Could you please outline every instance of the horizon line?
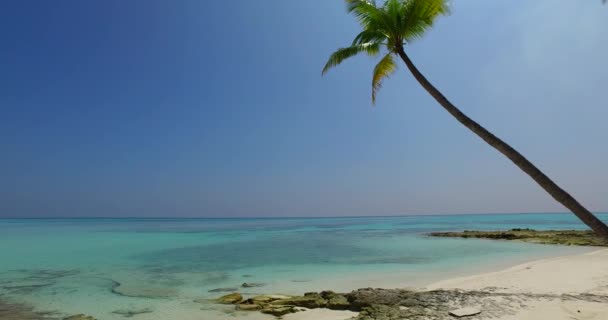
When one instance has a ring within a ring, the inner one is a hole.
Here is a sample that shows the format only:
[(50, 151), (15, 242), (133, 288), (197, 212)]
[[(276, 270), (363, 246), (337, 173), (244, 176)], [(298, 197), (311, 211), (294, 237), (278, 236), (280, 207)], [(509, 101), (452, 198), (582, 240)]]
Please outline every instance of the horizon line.
[[(124, 217), (102, 216), (93, 216), (89, 217), (83, 216), (76, 216), (72, 217), (68, 216), (38, 217), (29, 216), (27, 217), (0, 217), (0, 220), (7, 220), (11, 219), (16, 220), (20, 219), (25, 220), (41, 220), (45, 219), (52, 220), (81, 219), (153, 219), (165, 220), (172, 219), (207, 219), (211, 220), (216, 219), (218, 220), (223, 219), (237, 220), (250, 219), (321, 219), (344, 218), (386, 218), (409, 217), (440, 216), (462, 216), (485, 215), (514, 215), (537, 214), (574, 214), (570, 212), (565, 211), (563, 212), (509, 212), (487, 213), (450, 213), (428, 214), (408, 214), (386, 215), (335, 216), (261, 216), (241, 217), (237, 216), (233, 217), (208, 217), (202, 216), (198, 217), (188, 216), (177, 216), (173, 217), (169, 216), (128, 216)], [(607, 211), (597, 211), (593, 214), (607, 214)]]

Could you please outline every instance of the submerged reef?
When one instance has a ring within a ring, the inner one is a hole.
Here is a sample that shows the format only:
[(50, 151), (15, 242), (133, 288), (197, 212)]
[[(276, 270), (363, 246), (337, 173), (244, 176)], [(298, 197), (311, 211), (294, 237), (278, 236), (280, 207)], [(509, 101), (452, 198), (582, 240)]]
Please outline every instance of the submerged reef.
[(11, 270), (11, 277), (8, 277), (0, 282), (0, 288), (11, 294), (27, 295), (56, 284), (59, 279), (66, 277), (78, 275), (80, 272), (77, 270), (59, 270), (37, 269), (20, 269), (20, 270)]
[(168, 298), (172, 297), (177, 296), (177, 289), (170, 287), (165, 287), (136, 283), (127, 284), (112, 280), (111, 292), (118, 295), (128, 297), (151, 298)]
[(21, 320), (54, 320), (58, 319), (55, 312), (49, 312), (37, 311), (32, 307), (25, 304), (14, 303), (4, 300), (0, 296), (0, 319)]
[(427, 234), (434, 237), (469, 238), (504, 240), (513, 240), (541, 244), (571, 245), (586, 246), (608, 246), (608, 241), (596, 235), (591, 230), (553, 230), (541, 231), (530, 229), (513, 229), (506, 231), (472, 231), (466, 230), (462, 232), (435, 232)]

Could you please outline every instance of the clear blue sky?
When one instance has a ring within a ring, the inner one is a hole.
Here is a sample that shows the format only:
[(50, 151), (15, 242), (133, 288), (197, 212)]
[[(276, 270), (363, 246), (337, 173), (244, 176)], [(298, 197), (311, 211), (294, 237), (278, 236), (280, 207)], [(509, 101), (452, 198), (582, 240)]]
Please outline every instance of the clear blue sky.
[[(80, 0), (42, 1), (4, 0), (0, 4), (0, 216), (211, 216), (300, 216), (565, 211), (513, 165), (453, 120), (420, 88), (403, 67), (383, 87), (376, 108), (370, 105), (372, 58), (362, 57), (349, 61), (323, 78), (319, 72), (331, 51), (349, 43), (359, 28), (340, 0), (289, 1), (281, 0), (252, 1)], [(595, 1), (565, 0), (454, 0), (452, 15), (441, 19), (426, 37), (406, 49), (424, 73), (459, 107), (521, 151), (592, 210), (608, 211), (608, 157), (607, 102), (608, 8)]]

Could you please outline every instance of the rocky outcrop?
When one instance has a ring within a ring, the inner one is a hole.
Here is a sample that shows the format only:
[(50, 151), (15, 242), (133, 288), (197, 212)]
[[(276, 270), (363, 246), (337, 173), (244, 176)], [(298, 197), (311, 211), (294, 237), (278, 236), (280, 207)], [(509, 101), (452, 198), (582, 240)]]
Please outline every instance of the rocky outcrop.
[(402, 289), (382, 289), (366, 288), (353, 291), (345, 294), (328, 291), (306, 293), (302, 296), (264, 295), (253, 297), (234, 303), (236, 311), (256, 311), (281, 317), (287, 314), (307, 309), (324, 308), (335, 310), (347, 310), (360, 312), (353, 320), (447, 320), (456, 317), (463, 317), (474, 320), (485, 318), (498, 318), (507, 314), (512, 314), (531, 300), (579, 300), (608, 303), (608, 297), (587, 294), (575, 295), (545, 295), (502, 293), (491, 290), (477, 291), (447, 290), (417, 291)]
[(277, 317), (281, 317), (287, 314), (294, 313), (300, 311), (297, 307), (288, 305), (265, 305), (261, 310), (262, 313), (269, 314), (273, 315)]
[(266, 314), (270, 314), (279, 317), (290, 313), (294, 313), (305, 309), (328, 308), (336, 310), (347, 310), (351, 308), (351, 304), (345, 295), (336, 293), (331, 291), (324, 291), (320, 293), (313, 292), (307, 293), (302, 296), (268, 295), (262, 295), (256, 296), (243, 300), (241, 294), (233, 294), (218, 298), (217, 301), (220, 303), (234, 304), (236, 310), (243, 311), (259, 311)]
[(277, 305), (287, 305), (312, 309), (319, 308), (323, 308), (327, 306), (327, 301), (321, 294), (314, 292), (310, 292), (312, 293), (307, 293), (303, 296), (294, 296), (286, 299), (282, 299), (278, 300), (272, 302), (272, 304)]
[(217, 299), (217, 302), (223, 304), (235, 304), (240, 302), (243, 300), (243, 296), (239, 293), (233, 293), (221, 297)]
[(404, 319), (408, 319), (403, 317), (402, 317), (400, 308), (396, 306), (380, 305), (372, 305), (374, 306), (365, 307), (356, 318), (358, 320), (383, 320)]
[(280, 295), (258, 295), (260, 296), (255, 296), (251, 298), (246, 300), (244, 303), (251, 304), (264, 304), (269, 303), (273, 301), (290, 299), (291, 297), (292, 296)]
[(462, 232), (438, 232), (430, 233), (429, 236), (438, 237), (469, 238), (504, 240), (514, 240), (533, 243), (546, 244), (572, 245), (591, 246), (608, 246), (608, 241), (599, 237), (589, 230), (555, 230), (539, 231), (531, 229), (513, 229), (506, 231), (470, 231), (466, 230)]
[(350, 303), (346, 297), (342, 294), (338, 294), (332, 291), (324, 291), (320, 293), (322, 298), (326, 300), (326, 308), (334, 310), (347, 310), (351, 309)]
[(249, 303), (241, 303), (243, 304), (238, 304), (236, 307), (237, 310), (246, 311), (255, 311), (262, 310), (263, 306), (263, 304)]

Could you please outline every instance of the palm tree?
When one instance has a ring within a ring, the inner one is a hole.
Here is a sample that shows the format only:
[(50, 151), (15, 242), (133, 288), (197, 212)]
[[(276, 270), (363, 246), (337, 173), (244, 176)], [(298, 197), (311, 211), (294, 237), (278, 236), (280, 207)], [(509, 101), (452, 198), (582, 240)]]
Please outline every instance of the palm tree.
[(449, 13), (449, 8), (446, 0), (386, 0), (383, 5), (378, 5), (372, 0), (346, 0), (347, 11), (355, 16), (361, 24), (363, 30), (357, 35), (349, 47), (341, 48), (331, 55), (322, 72), (324, 74), (329, 70), (349, 58), (361, 53), (376, 56), (385, 48), (387, 52), (375, 67), (373, 71), (372, 86), (372, 103), (375, 103), (376, 95), (382, 84), (383, 80), (395, 72), (397, 67), (395, 60), (396, 56), (400, 57), (414, 77), (427, 92), (448, 112), (462, 124), (509, 159), (536, 182), (556, 200), (570, 210), (599, 236), (608, 239), (608, 227), (568, 193), (560, 187), (521, 154), (509, 145), (463, 113), (455, 106), (436, 88), (429, 81), (417, 68), (405, 52), (404, 46), (423, 36), (426, 31), (431, 28), (436, 18)]

